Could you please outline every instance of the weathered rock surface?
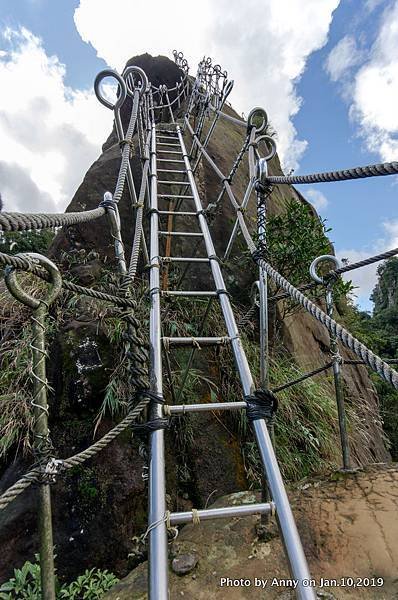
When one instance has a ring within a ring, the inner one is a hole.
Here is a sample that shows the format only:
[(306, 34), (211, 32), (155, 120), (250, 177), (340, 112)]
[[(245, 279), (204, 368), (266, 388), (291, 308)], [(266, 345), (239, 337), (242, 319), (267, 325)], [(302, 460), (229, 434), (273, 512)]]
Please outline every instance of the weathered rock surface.
[[(290, 491), (290, 499), (309, 563), (311, 575), (321, 593), (319, 597), (340, 600), (350, 599), (369, 600), (392, 600), (398, 598), (398, 466), (378, 464), (353, 474), (333, 474), (324, 480), (309, 480)], [(192, 554), (198, 561), (194, 571), (184, 576), (177, 575), (170, 571), (171, 600), (206, 600), (210, 598), (219, 600), (274, 599), (292, 600), (295, 596), (287, 586), (272, 584), (274, 578), (278, 580), (290, 579), (280, 538), (274, 536), (269, 542), (260, 542), (256, 536), (257, 517), (245, 517), (228, 520), (204, 521), (198, 526), (186, 525), (171, 548), (171, 555), (180, 556)], [(147, 563), (141, 565), (105, 595), (104, 600), (146, 600), (146, 573)], [(253, 492), (241, 492), (218, 499), (213, 507), (255, 502), (260, 500)], [(246, 580), (246, 585), (221, 585), (222, 578)], [(346, 587), (329, 585), (327, 581), (336, 580), (341, 585), (345, 578)], [(255, 586), (256, 579), (267, 580), (266, 587)], [(377, 578), (383, 578), (383, 586), (377, 586)], [(355, 588), (347, 578), (353, 578)], [(273, 523), (270, 528), (275, 531), (277, 527)], [(320, 587), (321, 577), (326, 581)]]

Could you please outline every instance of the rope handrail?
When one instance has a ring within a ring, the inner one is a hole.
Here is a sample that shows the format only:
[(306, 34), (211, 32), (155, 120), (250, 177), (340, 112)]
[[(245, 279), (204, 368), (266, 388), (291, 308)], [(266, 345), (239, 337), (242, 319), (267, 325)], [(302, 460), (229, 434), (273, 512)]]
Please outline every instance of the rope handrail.
[(341, 170), (304, 175), (274, 176), (266, 176), (266, 183), (277, 184), (306, 184), (341, 181), (365, 178), (398, 174), (398, 162), (386, 162), (381, 163)]
[[(116, 296), (111, 294), (76, 284), (63, 278), (61, 286), (70, 291), (84, 295), (101, 300), (111, 302), (121, 307), (127, 307), (136, 308), (136, 303), (134, 300), (120, 296)], [(40, 269), (26, 258), (10, 255), (0, 252), (0, 264), (7, 266), (11, 266), (15, 268), (30, 272), (34, 274), (45, 281), (49, 282), (50, 278), (47, 272)]]
[(45, 229), (57, 227), (73, 225), (88, 222), (103, 216), (107, 212), (103, 206), (98, 208), (86, 211), (65, 213), (30, 213), (0, 212), (0, 231), (25, 231), (39, 229)]
[[(66, 471), (74, 467), (83, 463), (97, 454), (109, 445), (113, 440), (130, 426), (142, 413), (145, 408), (151, 401), (151, 397), (148, 396), (139, 402), (135, 408), (131, 410), (125, 418), (96, 442), (84, 450), (66, 459), (57, 459), (59, 471)], [(39, 482), (43, 470), (38, 467), (34, 467), (3, 493), (0, 497), (0, 510), (4, 509), (15, 499), (32, 484)]]

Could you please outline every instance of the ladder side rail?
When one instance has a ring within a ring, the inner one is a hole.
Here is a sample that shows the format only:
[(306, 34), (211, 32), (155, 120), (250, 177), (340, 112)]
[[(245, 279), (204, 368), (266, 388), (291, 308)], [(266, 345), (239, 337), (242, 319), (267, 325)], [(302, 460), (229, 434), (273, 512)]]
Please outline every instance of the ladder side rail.
[[(148, 516), (149, 538), (149, 559), (148, 564), (149, 600), (168, 600), (168, 555), (167, 532), (165, 520), (166, 504), (164, 429), (159, 429), (150, 433), (149, 440), (150, 457), (149, 462), (149, 507)], [(156, 136), (155, 119), (153, 119), (151, 141), (151, 162), (150, 185), (151, 190), (150, 245), (150, 297), (151, 301), (150, 316), (150, 381), (151, 391), (160, 396), (163, 394), (162, 379), (161, 334), (160, 299), (159, 248), (159, 239), (158, 235), (159, 227), (157, 188), (156, 157)], [(151, 419), (163, 418), (162, 406), (154, 402), (151, 408)]]
[[(298, 580), (297, 594), (300, 600), (315, 600), (316, 597), (313, 588), (303, 586), (303, 581), (311, 579), (306, 559), (276, 458), (269, 433), (264, 419), (253, 420), (253, 427), (265, 473), (276, 508), (277, 516), (292, 576)], [(240, 339), (238, 330), (229, 299), (226, 293), (219, 294), (221, 308), (224, 316), (243, 390), (245, 396), (254, 393), (254, 384), (246, 356)], [(178, 125), (176, 129), (179, 138), (197, 212), (204, 210), (199, 196), (180, 128)], [(204, 236), (208, 257), (216, 254), (206, 219), (203, 214), (199, 213), (199, 223)], [(226, 291), (224, 282), (218, 260), (211, 260), (211, 267), (217, 290)]]

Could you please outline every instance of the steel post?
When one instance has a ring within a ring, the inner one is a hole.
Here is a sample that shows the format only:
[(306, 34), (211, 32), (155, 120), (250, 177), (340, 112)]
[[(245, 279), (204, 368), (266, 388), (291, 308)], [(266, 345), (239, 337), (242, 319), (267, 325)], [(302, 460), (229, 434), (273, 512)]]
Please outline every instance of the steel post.
[[(336, 336), (330, 334), (330, 344), (333, 360), (333, 373), (336, 399), (338, 412), (339, 430), (341, 443), (343, 467), (343, 470), (351, 470), (350, 451), (345, 412), (345, 406), (344, 395), (342, 387), (341, 375), (340, 356)], [(326, 306), (328, 316), (332, 317), (334, 309), (333, 294), (331, 287), (329, 285), (326, 292)]]
[[(47, 308), (44, 303), (40, 303), (39, 307), (33, 311), (32, 318), (33, 341), (32, 346), (33, 358), (32, 363), (34, 401), (34, 446), (38, 459), (44, 459), (47, 452), (49, 430), (48, 429), (48, 413), (45, 360), (46, 354), (44, 332)], [(55, 600), (55, 574), (53, 544), (51, 493), (49, 484), (41, 483), (39, 489), (38, 526), (39, 536), (42, 600)]]
[[(166, 504), (164, 430), (160, 429), (150, 433), (149, 444), (150, 448), (149, 469), (149, 508), (148, 525), (151, 529), (149, 535), (149, 600), (168, 600), (168, 551), (166, 522), (165, 524)], [(161, 396), (163, 391), (162, 384), (161, 330), (160, 307), (159, 247), (158, 233), (159, 229), (159, 219), (158, 214), (156, 154), (156, 130), (154, 120), (152, 124), (151, 149), (151, 171), (150, 175), (151, 199), (150, 254), (150, 266), (154, 265), (150, 270), (150, 296), (151, 300), (150, 317), (150, 371), (151, 391)], [(162, 418), (161, 404), (153, 403), (151, 410), (151, 419)]]

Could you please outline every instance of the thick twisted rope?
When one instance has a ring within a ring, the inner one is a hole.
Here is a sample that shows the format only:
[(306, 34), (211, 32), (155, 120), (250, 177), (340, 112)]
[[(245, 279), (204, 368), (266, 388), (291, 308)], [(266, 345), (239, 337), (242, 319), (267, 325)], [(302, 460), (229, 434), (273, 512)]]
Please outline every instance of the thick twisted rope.
[(119, 142), (122, 148), (122, 157), (115, 190), (113, 196), (113, 200), (118, 203), (121, 200), (124, 188), (132, 147), (133, 142), (132, 141), (135, 130), (138, 112), (139, 102), (139, 92), (137, 88), (134, 92), (133, 106), (127, 131), (125, 135), (125, 139)]
[(275, 176), (269, 176), (264, 180), (269, 183), (278, 184), (304, 184), (339, 181), (380, 176), (384, 176), (398, 174), (398, 162), (385, 162), (387, 163), (376, 164), (348, 169), (335, 171), (311, 174), (307, 175)]
[(378, 373), (383, 379), (398, 389), (398, 373), (393, 369), (384, 361), (353, 336), (343, 327), (330, 317), (310, 300), (274, 269), (265, 260), (255, 258), (255, 249), (252, 253), (254, 259), (259, 265), (263, 267), (269, 276), (297, 302), (301, 304), (306, 310), (328, 329), (330, 333), (336, 336), (346, 347), (350, 349), (372, 369)]
[(145, 195), (147, 189), (149, 166), (149, 145), (150, 133), (149, 131), (144, 148), (144, 162), (140, 189), (137, 208), (135, 229), (131, 255), (127, 278), (129, 283), (133, 281), (137, 271), (140, 248), (140, 243), (142, 235), (142, 226)]
[[(142, 413), (151, 400), (149, 397), (144, 397), (128, 415), (123, 420), (100, 439), (88, 448), (65, 460), (59, 462), (59, 471), (66, 471), (77, 465), (80, 465), (97, 454), (109, 445), (113, 440), (130, 426)], [(4, 509), (27, 488), (32, 484), (39, 481), (42, 471), (39, 467), (33, 469), (24, 475), (13, 485), (0, 496), (0, 510)]]
[[(109, 302), (121, 307), (127, 307), (136, 308), (136, 302), (130, 298), (126, 298), (113, 295), (93, 289), (78, 285), (70, 281), (63, 279), (62, 286), (66, 289), (73, 292)], [(10, 255), (0, 252), (0, 264), (13, 266), (14, 267), (26, 271), (31, 272), (42, 279), (48, 282), (50, 281), (50, 277), (48, 273), (40, 269), (30, 261), (28, 259)]]
[[(385, 252), (362, 260), (328, 272), (324, 277), (326, 284), (332, 278), (353, 270), (390, 258), (398, 254), (398, 247)], [(297, 287), (300, 291), (312, 289), (320, 285), (318, 282), (311, 282)], [(270, 301), (278, 301), (289, 297), (291, 295), (287, 293), (282, 293), (269, 298)]]
[(385, 252), (362, 260), (329, 272), (326, 277), (332, 276), (336, 276), (346, 272), (372, 264), (392, 257), (398, 254), (398, 247), (393, 249)]
[(24, 231), (50, 228), (89, 222), (102, 216), (106, 213), (105, 208), (100, 207), (95, 209), (87, 211), (56, 214), (36, 213), (37, 214), (14, 213), (0, 213), (0, 230), (5, 231)]

